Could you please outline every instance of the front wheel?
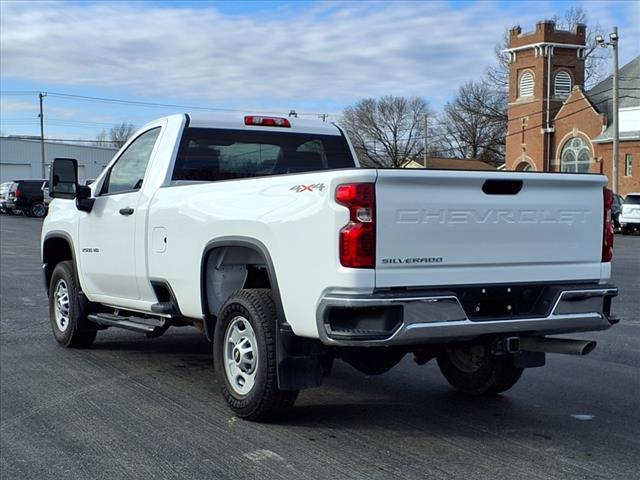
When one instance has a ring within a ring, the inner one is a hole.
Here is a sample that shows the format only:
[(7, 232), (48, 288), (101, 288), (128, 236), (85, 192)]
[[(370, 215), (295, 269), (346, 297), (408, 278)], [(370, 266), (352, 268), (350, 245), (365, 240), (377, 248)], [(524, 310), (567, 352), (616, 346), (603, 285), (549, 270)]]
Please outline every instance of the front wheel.
[(97, 326), (87, 319), (88, 302), (79, 296), (79, 286), (76, 279), (72, 261), (64, 261), (57, 264), (52, 274), (50, 283), (49, 298), (50, 319), (54, 336), (57, 342), (64, 347), (87, 348), (94, 342), (97, 332)]
[(492, 354), (490, 346), (485, 344), (465, 344), (448, 347), (437, 356), (437, 363), (442, 373), (451, 386), (460, 392), (472, 396), (491, 395), (503, 392), (514, 386), (522, 375), (523, 369), (515, 367), (511, 356), (506, 354), (497, 356)]
[(276, 339), (277, 315), (271, 291), (267, 289), (243, 289), (231, 296), (224, 305), (216, 323), (213, 345), (215, 370), (225, 401), (237, 416), (250, 420), (259, 421), (269, 420), (281, 415), (292, 407), (298, 395), (298, 391), (283, 391), (278, 388), (277, 379)]

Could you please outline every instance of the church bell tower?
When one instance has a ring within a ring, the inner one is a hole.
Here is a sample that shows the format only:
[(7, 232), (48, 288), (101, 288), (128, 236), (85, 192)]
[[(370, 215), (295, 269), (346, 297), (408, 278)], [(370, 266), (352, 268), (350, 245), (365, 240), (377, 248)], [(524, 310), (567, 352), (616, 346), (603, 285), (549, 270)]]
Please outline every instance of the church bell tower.
[(506, 142), (506, 170), (517, 170), (549, 171), (554, 154), (553, 149), (554, 117), (575, 86), (584, 87), (584, 62), (586, 31), (585, 25), (579, 24), (574, 31), (557, 30), (553, 21), (538, 22), (535, 31), (523, 33), (519, 26), (511, 29), (509, 33), (509, 43), (507, 51), (509, 56), (508, 130)]

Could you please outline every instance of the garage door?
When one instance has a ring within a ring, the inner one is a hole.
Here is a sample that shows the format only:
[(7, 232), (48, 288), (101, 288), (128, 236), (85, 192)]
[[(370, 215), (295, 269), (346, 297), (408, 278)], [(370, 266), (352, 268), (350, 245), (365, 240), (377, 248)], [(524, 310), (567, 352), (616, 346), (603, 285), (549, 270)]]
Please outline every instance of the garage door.
[(31, 168), (31, 164), (22, 164), (0, 163), (0, 182), (6, 182), (18, 179), (32, 178)]
[(78, 180), (80, 184), (84, 184), (87, 179), (86, 176), (86, 170), (84, 165), (78, 165)]

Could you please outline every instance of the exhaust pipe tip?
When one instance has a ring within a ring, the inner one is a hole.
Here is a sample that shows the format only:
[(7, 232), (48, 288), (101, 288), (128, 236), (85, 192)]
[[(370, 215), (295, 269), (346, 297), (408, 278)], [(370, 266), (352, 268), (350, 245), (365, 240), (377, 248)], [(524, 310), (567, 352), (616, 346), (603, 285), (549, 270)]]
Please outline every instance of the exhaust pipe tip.
[(529, 351), (549, 353), (567, 354), (571, 355), (584, 356), (589, 354), (596, 348), (597, 342), (590, 340), (580, 340), (557, 338), (538, 337), (533, 336), (531, 337), (522, 337), (520, 340), (520, 347), (522, 350)]
[(597, 341), (587, 341), (582, 348), (580, 354), (582, 356), (588, 355), (590, 353), (595, 349), (597, 345)]

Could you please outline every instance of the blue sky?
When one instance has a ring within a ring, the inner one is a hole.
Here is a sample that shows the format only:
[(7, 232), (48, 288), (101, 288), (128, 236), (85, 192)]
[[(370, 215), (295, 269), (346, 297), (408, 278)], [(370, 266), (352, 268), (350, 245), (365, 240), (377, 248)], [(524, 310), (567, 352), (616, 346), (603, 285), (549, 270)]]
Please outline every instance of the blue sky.
[(506, 27), (520, 24), (526, 32), (534, 28), (536, 21), (562, 14), (568, 7), (583, 5), (590, 17), (590, 24), (598, 23), (608, 32), (613, 25), (619, 25), (621, 66), (640, 53), (640, 1), (594, 1), (582, 2), (536, 1), (516, 2), (428, 1), (389, 2), (267, 1), (45, 2), (1, 1), (0, 24), (0, 129), (5, 134), (38, 135), (39, 129), (37, 115), (37, 94), (20, 92), (50, 92), (45, 99), (46, 136), (50, 138), (93, 138), (103, 129), (125, 120), (139, 126), (158, 116), (186, 110), (178, 107), (154, 107), (83, 100), (55, 95), (59, 93), (146, 102), (260, 112), (287, 112), (292, 108), (310, 117), (326, 112), (335, 121), (344, 107), (364, 97), (375, 97), (386, 94), (425, 97), (436, 112), (452, 97), (461, 83), (479, 78), (494, 60), (493, 47), (501, 40)]

